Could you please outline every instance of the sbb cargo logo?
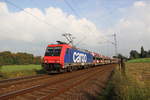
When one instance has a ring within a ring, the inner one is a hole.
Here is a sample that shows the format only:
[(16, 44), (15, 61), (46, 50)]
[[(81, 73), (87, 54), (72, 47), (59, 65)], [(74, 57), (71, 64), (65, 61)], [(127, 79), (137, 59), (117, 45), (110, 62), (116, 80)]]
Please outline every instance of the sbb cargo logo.
[(76, 62), (87, 62), (87, 58), (86, 54), (81, 53), (77, 52), (79, 53), (75, 52), (74, 51), (73, 57), (73, 61)]

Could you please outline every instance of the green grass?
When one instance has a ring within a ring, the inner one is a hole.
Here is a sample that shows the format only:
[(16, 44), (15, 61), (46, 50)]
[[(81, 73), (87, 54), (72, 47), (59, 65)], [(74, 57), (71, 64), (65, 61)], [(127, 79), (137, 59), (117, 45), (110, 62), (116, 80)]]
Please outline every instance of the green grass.
[(150, 63), (126, 63), (126, 72), (125, 76), (117, 67), (115, 71), (115, 72), (112, 77), (107, 86), (99, 97), (99, 100), (150, 100)]
[(46, 72), (42, 69), (41, 65), (8, 65), (6, 66), (1, 66), (0, 69), (0, 79), (14, 78), (16, 77), (29, 76), (31, 75), (42, 74)]
[(137, 59), (129, 60), (128, 63), (150, 63), (150, 58), (139, 58)]
[(17, 71), (30, 70), (38, 70), (42, 69), (41, 65), (8, 65), (6, 66), (2, 66), (2, 68), (0, 70), (2, 72), (13, 72)]

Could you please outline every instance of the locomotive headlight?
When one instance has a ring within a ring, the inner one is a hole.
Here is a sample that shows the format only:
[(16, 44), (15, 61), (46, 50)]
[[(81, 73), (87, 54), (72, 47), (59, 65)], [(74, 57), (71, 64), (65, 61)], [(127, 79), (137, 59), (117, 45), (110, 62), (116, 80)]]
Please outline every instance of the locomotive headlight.
[(61, 61), (57, 60), (56, 59), (56, 63), (59, 63)]
[(43, 62), (48, 63), (48, 61), (46, 60)]

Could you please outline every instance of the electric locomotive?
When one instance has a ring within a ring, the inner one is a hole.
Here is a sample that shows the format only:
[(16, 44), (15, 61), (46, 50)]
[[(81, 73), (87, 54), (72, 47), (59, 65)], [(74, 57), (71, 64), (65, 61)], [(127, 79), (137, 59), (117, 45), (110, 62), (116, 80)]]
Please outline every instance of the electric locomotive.
[(42, 65), (47, 72), (60, 72), (71, 71), (77, 69), (88, 68), (86, 67), (92, 66), (93, 62), (93, 57), (91, 53), (90, 52), (78, 49), (66, 43), (60, 41), (56, 41), (58, 42), (58, 44), (54, 44), (48, 45), (46, 49), (45, 56), (44, 56)]

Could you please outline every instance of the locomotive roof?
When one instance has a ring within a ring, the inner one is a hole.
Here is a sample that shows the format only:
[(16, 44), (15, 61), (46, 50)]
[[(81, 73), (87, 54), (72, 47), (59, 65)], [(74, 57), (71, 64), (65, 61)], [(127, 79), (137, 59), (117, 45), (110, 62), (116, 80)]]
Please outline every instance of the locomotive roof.
[(65, 46), (66, 47), (75, 49), (85, 52), (92, 54), (94, 56), (106, 59), (112, 59), (110, 57), (104, 56), (100, 54), (93, 52), (92, 52), (88, 50), (77, 48), (74, 46), (72, 46), (68, 44), (49, 44), (48, 47), (53, 46), (53, 47), (56, 46)]
[(49, 44), (48, 47), (51, 46), (64, 46), (75, 49), (86, 52), (91, 53), (93, 53), (88, 50), (78, 48), (74, 46), (72, 46), (68, 44)]
[(70, 45), (66, 44), (50, 44), (47, 46), (65, 46), (72, 47)]

